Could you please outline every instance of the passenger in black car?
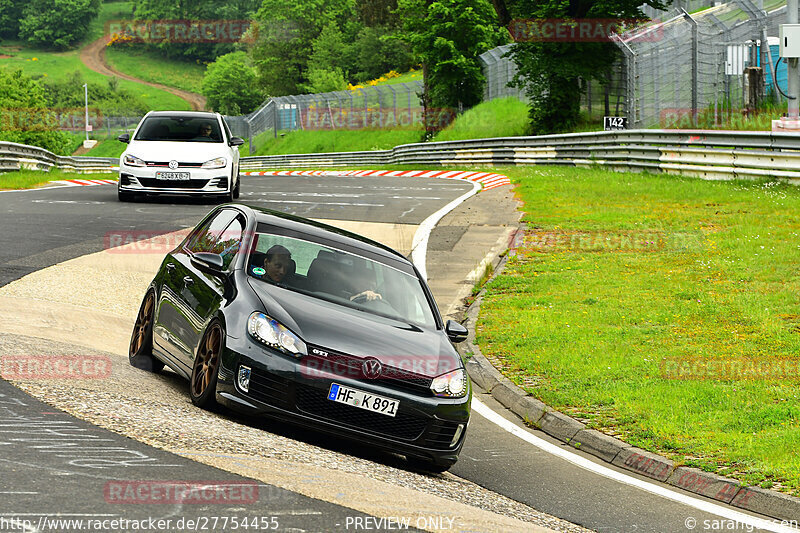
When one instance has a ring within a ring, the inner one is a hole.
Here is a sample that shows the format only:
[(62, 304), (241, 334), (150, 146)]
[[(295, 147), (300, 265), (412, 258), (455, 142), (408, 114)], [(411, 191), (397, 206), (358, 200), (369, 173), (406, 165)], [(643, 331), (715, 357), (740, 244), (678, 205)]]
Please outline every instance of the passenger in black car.
[(273, 245), (266, 253), (266, 259), (264, 263), (264, 267), (267, 275), (272, 281), (279, 283), (283, 281), (289, 271), (292, 260), (290, 251), (286, 248), (280, 245)]
[(194, 138), (193, 141), (209, 141), (213, 140), (212, 137), (212, 126), (208, 123), (203, 123), (199, 128), (197, 137)]

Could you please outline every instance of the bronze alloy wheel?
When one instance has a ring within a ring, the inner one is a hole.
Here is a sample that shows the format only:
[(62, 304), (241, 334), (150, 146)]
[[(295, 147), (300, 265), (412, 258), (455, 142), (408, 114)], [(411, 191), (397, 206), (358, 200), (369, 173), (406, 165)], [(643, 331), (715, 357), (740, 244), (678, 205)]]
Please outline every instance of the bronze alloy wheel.
[(129, 347), (129, 361), (132, 366), (144, 370), (152, 372), (158, 372), (163, 368), (164, 364), (153, 356), (153, 326), (155, 302), (155, 294), (153, 290), (149, 290), (146, 294), (140, 307), (134, 326)]
[(213, 405), (216, 389), (217, 376), (222, 348), (223, 333), (221, 325), (216, 322), (209, 327), (200, 345), (194, 364), (190, 383), (191, 397), (194, 404), (203, 407)]

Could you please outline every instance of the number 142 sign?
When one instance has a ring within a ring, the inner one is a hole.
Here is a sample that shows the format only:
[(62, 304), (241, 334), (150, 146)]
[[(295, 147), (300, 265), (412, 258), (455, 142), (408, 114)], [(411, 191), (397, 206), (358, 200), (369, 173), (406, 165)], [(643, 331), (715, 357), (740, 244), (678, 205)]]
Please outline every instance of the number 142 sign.
[(627, 117), (604, 116), (604, 131), (617, 130), (622, 130), (627, 129), (628, 125), (628, 121)]

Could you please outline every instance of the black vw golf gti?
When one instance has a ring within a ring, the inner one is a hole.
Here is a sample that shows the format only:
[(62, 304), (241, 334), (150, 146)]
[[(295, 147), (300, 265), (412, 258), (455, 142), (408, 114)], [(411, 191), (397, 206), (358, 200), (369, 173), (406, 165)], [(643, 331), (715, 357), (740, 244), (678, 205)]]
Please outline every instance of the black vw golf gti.
[(428, 287), (412, 263), (389, 247), (334, 227), (278, 212), (229, 203), (211, 211), (175, 250), (166, 255), (140, 306), (130, 345), (129, 356), (132, 366), (158, 372), (166, 365), (189, 380), (191, 401), (202, 408), (217, 402), (241, 412), (271, 416), (401, 453), (417, 468), (442, 472), (455, 463), (463, 444), (470, 413), (471, 385), (462, 361), (452, 343), (464, 340), (468, 331), (453, 320), (444, 324)]

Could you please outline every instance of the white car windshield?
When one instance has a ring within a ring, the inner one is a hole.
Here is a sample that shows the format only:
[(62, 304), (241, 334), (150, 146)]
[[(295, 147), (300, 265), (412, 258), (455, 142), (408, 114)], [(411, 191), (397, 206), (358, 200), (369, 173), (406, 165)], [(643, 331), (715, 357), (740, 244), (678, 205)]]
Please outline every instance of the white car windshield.
[(249, 275), (265, 282), (362, 311), (425, 327), (435, 327), (436, 322), (428, 300), (418, 278), (381, 262), (334, 247), (292, 237), (260, 232), (256, 234), (247, 269)]
[(198, 142), (221, 143), (223, 140), (218, 121), (213, 118), (203, 118), (180, 116), (155, 116), (146, 118), (138, 130), (134, 139), (138, 141), (161, 141)]

